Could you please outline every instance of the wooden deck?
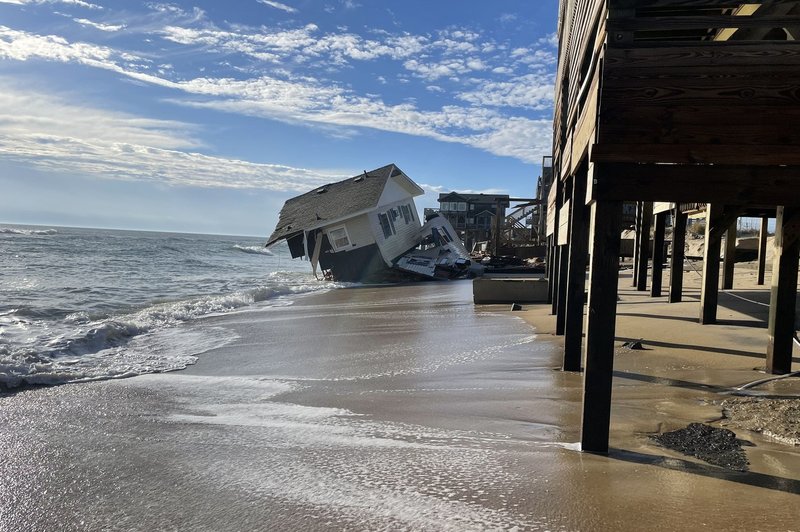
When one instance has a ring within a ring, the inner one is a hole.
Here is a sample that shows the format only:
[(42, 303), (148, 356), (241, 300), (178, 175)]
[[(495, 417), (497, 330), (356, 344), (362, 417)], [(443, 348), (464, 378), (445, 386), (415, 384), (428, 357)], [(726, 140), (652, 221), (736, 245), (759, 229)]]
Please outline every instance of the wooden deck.
[[(637, 202), (638, 266), (633, 280), (638, 290), (646, 290), (649, 233), (654, 222), (656, 239), (662, 238), (668, 211), (653, 213), (652, 202), (676, 203), (672, 213), (679, 226), (686, 221), (678, 204), (706, 205), (706, 257), (699, 323), (715, 324), (722, 239), (739, 217), (755, 210), (776, 217), (776, 249), (769, 324), (765, 346), (767, 371), (780, 374), (790, 368), (800, 235), (800, 40), (800, 0), (747, 1), (693, 0), (561, 0), (559, 27), (560, 51), (555, 100), (553, 163), (555, 178), (549, 197), (548, 237), (554, 259), (552, 297), (554, 311), (565, 332), (564, 370), (578, 370), (584, 357), (585, 383), (583, 449), (594, 452), (607, 451), (607, 418), (610, 407), (622, 202)], [(681, 301), (680, 278), (671, 273), (669, 301)], [(588, 317), (583, 316), (585, 282), (582, 275), (589, 256)], [(651, 295), (660, 296), (659, 278)], [(725, 279), (732, 279), (729, 262)], [(663, 257), (651, 257), (660, 265)]]

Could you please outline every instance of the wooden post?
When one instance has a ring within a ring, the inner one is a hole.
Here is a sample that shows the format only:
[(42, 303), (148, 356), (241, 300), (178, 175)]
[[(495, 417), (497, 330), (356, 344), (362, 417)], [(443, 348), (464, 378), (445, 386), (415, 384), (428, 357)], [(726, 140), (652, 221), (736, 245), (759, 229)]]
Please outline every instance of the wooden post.
[(551, 237), (547, 237), (546, 240), (545, 276), (548, 281), (548, 296), (547, 303), (552, 305), (553, 285), (552, 279), (553, 273), (553, 268), (555, 256), (554, 255), (554, 248)]
[(723, 267), (723, 275), (722, 288), (728, 290), (733, 288), (733, 283), (735, 267), (735, 255), (737, 232), (737, 221), (734, 221), (732, 225), (727, 229), (725, 240), (725, 249)]
[(583, 332), (583, 318), (585, 298), (586, 274), (586, 267), (588, 256), (588, 240), (589, 236), (587, 210), (585, 203), (587, 181), (587, 174), (585, 169), (576, 173), (573, 179), (570, 222), (569, 253), (569, 260), (567, 278), (567, 302), (565, 320), (565, 333), (563, 363), (563, 371), (580, 371), (581, 361), (581, 347)]
[(565, 329), (567, 278), (568, 250), (566, 244), (564, 246), (559, 246), (559, 265), (557, 293), (556, 335), (564, 335)]
[(550, 279), (551, 315), (557, 315), (558, 295), (558, 291), (560, 256), (560, 246), (553, 245), (551, 254), (552, 260), (552, 264), (550, 267), (550, 274), (549, 281)]
[(791, 371), (793, 340), (795, 332), (795, 322), (798, 270), (798, 260), (800, 256), (800, 208), (779, 207), (777, 213), (774, 242), (774, 255), (771, 288), (770, 308), (768, 326), (768, 344), (766, 362), (766, 371), (775, 374), (785, 374)]
[(636, 203), (636, 211), (634, 229), (633, 258), (632, 259), (633, 263), (632, 268), (632, 286), (634, 287), (638, 286), (638, 276), (640, 257), (641, 228), (642, 224), (643, 202), (640, 201)]
[(701, 309), (699, 323), (704, 324), (712, 324), (716, 322), (717, 307), (718, 301), (720, 259), (721, 243), (721, 233), (719, 226), (724, 215), (724, 206), (717, 203), (707, 205), (706, 218), (705, 239), (704, 260), (702, 276), (701, 299)]
[(655, 217), (654, 232), (652, 255), (652, 274), (651, 297), (660, 297), (662, 289), (663, 267), (664, 258), (663, 253), (665, 237), (666, 219), (668, 211), (658, 213)]
[(685, 246), (686, 230), (688, 215), (681, 212), (678, 204), (676, 204), (673, 219), (673, 232), (670, 263), (670, 288), (668, 301), (671, 303), (681, 302), (682, 298), (683, 276), (683, 272), (685, 253)]
[(620, 236), (622, 215), (622, 203), (618, 201), (595, 201), (591, 207), (590, 264), (588, 309), (586, 322), (585, 360), (581, 444), (582, 451), (598, 453), (608, 453), (615, 329), (619, 267)]
[(765, 281), (766, 255), (767, 249), (768, 227), (769, 218), (765, 217), (761, 219), (759, 237), (757, 279), (757, 285), (764, 285)]
[(652, 223), (653, 213), (653, 202), (644, 202), (642, 212), (641, 234), (639, 240), (640, 249), (638, 254), (639, 258), (637, 277), (637, 283), (636, 287), (638, 291), (647, 291), (647, 274), (649, 253), (648, 252), (650, 240), (650, 231)]

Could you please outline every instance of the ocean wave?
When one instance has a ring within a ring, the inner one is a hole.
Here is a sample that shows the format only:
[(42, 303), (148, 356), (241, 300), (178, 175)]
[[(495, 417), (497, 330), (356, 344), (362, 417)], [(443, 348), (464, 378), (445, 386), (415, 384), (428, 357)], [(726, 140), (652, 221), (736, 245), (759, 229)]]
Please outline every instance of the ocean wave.
[(265, 255), (272, 256), (274, 255), (272, 251), (263, 246), (257, 245), (246, 246), (235, 244), (233, 247), (233, 249), (246, 253), (251, 254)]
[(0, 234), (6, 234), (29, 235), (53, 235), (58, 233), (58, 231), (54, 229), (21, 229), (4, 227), (0, 227)]
[(159, 355), (152, 352), (152, 345), (140, 350), (147, 354), (133, 357), (139, 362), (129, 361), (133, 347), (188, 322), (208, 316), (225, 313), (270, 300), (278, 300), (287, 296), (326, 290), (346, 286), (340, 283), (320, 283), (306, 274), (291, 272), (273, 272), (267, 276), (265, 284), (253, 288), (220, 295), (212, 295), (186, 300), (154, 304), (136, 312), (92, 321), (85, 312), (77, 312), (69, 315), (57, 324), (22, 319), (6, 312), (1, 321), (17, 334), (16, 342), (11, 343), (0, 333), (0, 383), (12, 388), (21, 384), (52, 384), (128, 376), (185, 368), (203, 346), (201, 342), (188, 343), (182, 355), (166, 351)]

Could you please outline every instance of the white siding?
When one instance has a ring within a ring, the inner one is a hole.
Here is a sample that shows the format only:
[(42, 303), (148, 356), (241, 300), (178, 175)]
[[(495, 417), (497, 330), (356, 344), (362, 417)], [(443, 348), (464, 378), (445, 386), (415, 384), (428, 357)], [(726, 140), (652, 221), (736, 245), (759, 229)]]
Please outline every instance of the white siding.
[(370, 218), (365, 214), (342, 222), (338, 222), (322, 229), (327, 233), (331, 229), (342, 226), (346, 228), (351, 244), (349, 249), (353, 250), (362, 247), (376, 243), (372, 230)]
[(389, 178), (378, 202), (379, 209), (385, 206), (389, 206), (409, 200), (411, 200), (413, 196), (407, 189), (402, 186), (393, 178)]
[[(401, 201), (380, 207), (368, 215), (375, 240), (387, 265), (391, 265), (393, 260), (416, 245), (416, 238), (421, 226), (417, 211), (412, 197), (406, 192), (406, 197)], [(378, 215), (389, 211), (395, 207), (401, 214), (393, 223), (397, 233), (385, 239)], [(414, 219), (406, 223), (398, 206), (407, 204), (412, 211)]]

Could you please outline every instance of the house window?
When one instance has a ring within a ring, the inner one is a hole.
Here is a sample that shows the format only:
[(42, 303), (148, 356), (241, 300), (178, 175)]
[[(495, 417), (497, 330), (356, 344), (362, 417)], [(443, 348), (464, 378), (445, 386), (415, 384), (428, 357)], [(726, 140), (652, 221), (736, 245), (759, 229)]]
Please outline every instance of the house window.
[(403, 217), (406, 224), (409, 224), (413, 219), (411, 215), (411, 209), (406, 205), (401, 205), (400, 208)]
[(467, 224), (471, 226), (475, 224), (475, 219), (471, 217), (470, 217), (468, 218), (467, 219)]
[(465, 212), (467, 209), (467, 204), (464, 202), (460, 202), (456, 204), (457, 208), (456, 210), (461, 212)]
[(386, 213), (379, 213), (378, 216), (381, 227), (383, 232), (384, 238), (388, 239), (394, 234), (393, 225), (389, 217)]
[(341, 226), (328, 230), (328, 237), (334, 249), (338, 251), (350, 247), (351, 243), (345, 226)]
[(409, 204), (407, 207), (411, 221), (415, 221), (414, 212), (414, 210), (412, 204)]

